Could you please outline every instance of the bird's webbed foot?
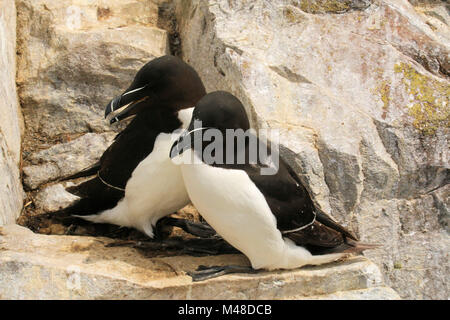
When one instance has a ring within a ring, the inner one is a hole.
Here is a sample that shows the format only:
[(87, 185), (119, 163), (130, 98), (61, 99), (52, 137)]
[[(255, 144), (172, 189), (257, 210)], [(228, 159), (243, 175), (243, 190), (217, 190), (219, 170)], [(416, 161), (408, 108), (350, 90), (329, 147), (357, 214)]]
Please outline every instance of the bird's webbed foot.
[(211, 227), (205, 223), (196, 222), (185, 219), (174, 218), (170, 217), (166, 217), (159, 220), (155, 227), (155, 234), (160, 234), (160, 230), (167, 226), (178, 227), (190, 234), (200, 238), (209, 238), (213, 237), (217, 235), (216, 231)]
[(249, 266), (227, 265), (229, 266), (213, 266), (209, 267), (200, 265), (197, 270), (192, 272), (188, 272), (188, 275), (191, 276), (194, 282), (201, 281), (218, 277), (223, 275), (235, 273), (249, 273), (253, 274), (259, 272), (259, 270), (256, 270)]
[(179, 251), (180, 254), (185, 254), (195, 256), (216, 255), (223, 254), (240, 253), (235, 248), (230, 245), (221, 238), (197, 239), (170, 238), (170, 239), (146, 241), (116, 241), (105, 246), (109, 247), (126, 246), (147, 251), (145, 250), (158, 251)]

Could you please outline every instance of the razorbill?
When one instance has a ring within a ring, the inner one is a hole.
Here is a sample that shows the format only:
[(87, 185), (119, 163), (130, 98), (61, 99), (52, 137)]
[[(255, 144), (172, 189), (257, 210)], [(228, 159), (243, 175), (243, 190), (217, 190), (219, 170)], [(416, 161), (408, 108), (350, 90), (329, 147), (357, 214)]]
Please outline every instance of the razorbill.
[(143, 232), (150, 237), (154, 236), (153, 228), (159, 219), (182, 208), (190, 202), (184, 186), (180, 169), (169, 160), (169, 150), (177, 135), (172, 133), (176, 130), (187, 127), (195, 104), (206, 93), (203, 83), (195, 70), (180, 59), (173, 56), (163, 56), (147, 63), (138, 71), (131, 85), (121, 94), (110, 101), (106, 107), (105, 118), (112, 115), (110, 124), (135, 115), (127, 127), (116, 136), (114, 141), (101, 157), (100, 161), (93, 166), (78, 173), (65, 178), (64, 180), (94, 175), (91, 179), (76, 186), (66, 188), (69, 192), (81, 198), (71, 206), (60, 211), (60, 216), (73, 216), (97, 223), (108, 223), (128, 227), (133, 227)]
[[(262, 174), (262, 169), (272, 165), (277, 161), (251, 161), (251, 141), (261, 143), (260, 139), (247, 131), (250, 127), (246, 112), (241, 102), (229, 92), (217, 91), (206, 95), (197, 103), (188, 129), (172, 146), (170, 156), (174, 162), (180, 165), (185, 185), (191, 200), (202, 216), (225, 240), (248, 257), (254, 269), (287, 269), (296, 268), (306, 265), (318, 265), (344, 258), (350, 252), (360, 251), (372, 246), (359, 245), (355, 235), (341, 226), (315, 206), (308, 192), (290, 166), (280, 156), (277, 172), (270, 175)], [(197, 280), (212, 276), (208, 272), (220, 271), (220, 273), (242, 272), (243, 267), (229, 266), (202, 270), (197, 275)], [(227, 132), (231, 129), (249, 133), (244, 144), (238, 145), (238, 138), (228, 139)], [(211, 128), (222, 134), (222, 139), (213, 134), (206, 137)], [(276, 153), (273, 147), (266, 160)], [(231, 163), (227, 158), (227, 152), (231, 152)], [(267, 145), (259, 143), (257, 150)]]

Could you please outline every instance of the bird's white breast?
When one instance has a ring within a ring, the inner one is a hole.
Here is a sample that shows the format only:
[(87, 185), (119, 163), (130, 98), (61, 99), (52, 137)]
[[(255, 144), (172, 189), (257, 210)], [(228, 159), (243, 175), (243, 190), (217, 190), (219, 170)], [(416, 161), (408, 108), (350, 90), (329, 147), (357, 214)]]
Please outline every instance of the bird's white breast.
[(132, 176), (126, 185), (125, 196), (128, 206), (128, 218), (138, 221), (150, 220), (153, 225), (161, 218), (180, 209), (189, 203), (189, 198), (185, 188), (180, 169), (171, 162), (169, 156), (170, 149), (177, 135), (161, 133), (155, 141), (155, 145), (152, 153), (139, 164), (133, 172)]
[[(246, 255), (250, 260), (254, 268), (270, 268), (273, 261), (281, 259), (285, 245), (284, 241), (276, 225), (276, 221), (263, 195), (247, 175), (245, 171), (219, 168), (200, 163), (201, 164), (181, 164), (184, 182), (191, 200), (200, 213), (211, 226), (228, 242)], [(188, 152), (194, 153), (190, 150)]]
[[(153, 226), (161, 218), (182, 208), (190, 202), (181, 173), (181, 168), (173, 164), (169, 157), (170, 149), (173, 144), (181, 134), (181, 130), (170, 134), (164, 133), (160, 133), (155, 140), (153, 151), (137, 166), (126, 186), (125, 197), (127, 199), (130, 218), (139, 220), (146, 219), (150, 219)], [(188, 126), (194, 108), (179, 110), (178, 117), (182, 124), (182, 130)]]
[[(173, 163), (169, 157), (170, 148), (180, 135), (181, 129), (173, 133), (160, 133), (155, 140), (152, 152), (136, 167), (126, 185), (124, 198), (112, 209), (104, 211), (99, 215), (86, 217), (89, 221), (111, 223), (123, 226), (134, 227), (144, 232), (149, 236), (153, 236), (153, 227), (159, 219), (184, 207), (190, 202), (184, 183), (181, 172), (181, 168)], [(193, 108), (180, 110), (178, 116), (182, 124), (182, 128), (186, 128), (192, 115)]]

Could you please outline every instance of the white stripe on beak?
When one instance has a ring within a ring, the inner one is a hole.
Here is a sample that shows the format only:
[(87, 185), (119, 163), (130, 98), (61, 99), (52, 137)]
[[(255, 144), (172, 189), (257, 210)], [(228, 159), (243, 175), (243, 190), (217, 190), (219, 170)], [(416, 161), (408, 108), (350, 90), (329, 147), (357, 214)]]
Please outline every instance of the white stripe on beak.
[(203, 127), (199, 128), (196, 128), (188, 132), (186, 135), (188, 135), (196, 131), (202, 130), (205, 129), (210, 129), (210, 127)]
[(122, 95), (122, 97), (134, 92), (144, 89), (147, 85), (144, 86), (136, 89), (135, 89), (126, 93)]

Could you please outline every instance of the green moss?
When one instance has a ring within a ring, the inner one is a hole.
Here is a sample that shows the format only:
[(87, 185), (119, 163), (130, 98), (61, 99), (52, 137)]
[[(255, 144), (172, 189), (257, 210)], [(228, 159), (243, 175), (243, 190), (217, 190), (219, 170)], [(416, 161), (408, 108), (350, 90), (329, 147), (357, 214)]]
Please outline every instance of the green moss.
[(295, 11), (295, 10), (300, 11), (296, 8), (293, 8), (288, 6), (284, 8), (283, 11), (284, 16), (289, 23), (298, 23), (303, 21), (304, 19), (303, 17), (296, 12)]
[(394, 68), (394, 72), (403, 74), (403, 83), (408, 93), (411, 97), (411, 105), (407, 106), (409, 110), (409, 114), (413, 119), (413, 125), (425, 135), (434, 135), (439, 127), (443, 127), (450, 128), (450, 112), (448, 102), (450, 95), (450, 86), (420, 73), (410, 65), (405, 63), (397, 63)]
[(300, 9), (305, 12), (314, 14), (321, 13), (336, 13), (348, 11), (351, 7), (351, 1), (349, 0), (337, 1), (339, 0), (300, 0), (298, 4)]
[(295, 18), (295, 14), (294, 14), (292, 9), (290, 8), (284, 8), (283, 12), (284, 16), (289, 22), (293, 23), (297, 20)]
[(394, 269), (401, 269), (402, 268), (402, 264), (400, 262), (396, 261), (395, 263), (394, 261), (394, 267), (393, 265)]

